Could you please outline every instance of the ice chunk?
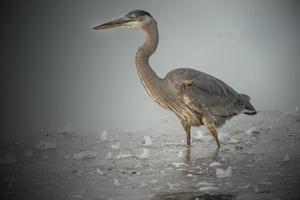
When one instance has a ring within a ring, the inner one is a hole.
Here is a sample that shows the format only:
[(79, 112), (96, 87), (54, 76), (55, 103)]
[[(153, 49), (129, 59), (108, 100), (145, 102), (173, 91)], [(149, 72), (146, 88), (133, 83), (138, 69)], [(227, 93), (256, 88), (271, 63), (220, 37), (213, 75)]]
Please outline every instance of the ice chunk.
[(118, 179), (114, 178), (114, 185), (116, 186), (120, 186), (120, 183)]
[(109, 152), (105, 159), (111, 159), (112, 157), (112, 152)]
[(120, 143), (118, 141), (116, 144), (112, 144), (111, 147), (111, 148), (115, 149), (119, 149), (120, 147)]
[(42, 150), (53, 149), (57, 148), (57, 144), (56, 141), (45, 141), (41, 140), (36, 146), (37, 149)]
[(143, 187), (147, 186), (147, 184), (143, 182), (139, 185), (139, 187)]
[(203, 186), (205, 187), (201, 187), (200, 186), (199, 191), (208, 191), (215, 190), (219, 190), (219, 188), (214, 186)]
[(272, 185), (272, 182), (264, 181), (260, 182), (261, 185)]
[(144, 159), (149, 157), (150, 153), (149, 149), (144, 148), (143, 151), (143, 153), (137, 157), (140, 157), (138, 158)]
[(28, 157), (32, 157), (33, 156), (33, 152), (30, 150), (26, 150), (25, 155)]
[(149, 136), (145, 136), (144, 135), (142, 144), (146, 146), (151, 146), (153, 143), (153, 141), (151, 137)]
[(107, 134), (106, 130), (104, 130), (101, 135), (100, 138), (102, 141), (107, 141), (108, 139), (107, 138)]
[(106, 142), (114, 141), (117, 139), (113, 138), (109, 139), (108, 137), (108, 133), (105, 129), (101, 134), (100, 136), (100, 140)]
[(16, 163), (16, 159), (11, 155), (10, 154), (6, 154), (4, 158), (0, 158), (0, 165), (15, 164)]
[(189, 166), (185, 163), (173, 163), (171, 164), (175, 165), (176, 168), (180, 167), (184, 167)]
[(211, 167), (218, 167), (222, 165), (221, 163), (215, 161), (211, 163), (208, 165)]
[(290, 159), (288, 154), (285, 154), (285, 155), (282, 161), (285, 162), (289, 161)]
[(86, 151), (81, 151), (72, 155), (70, 158), (78, 160), (88, 158), (93, 158), (97, 157), (97, 152), (95, 152), (88, 150), (84, 150)]
[(230, 165), (226, 170), (219, 168), (216, 169), (216, 176), (219, 178), (231, 177), (232, 173), (232, 169)]
[(232, 144), (236, 144), (240, 142), (238, 140), (234, 138), (230, 138), (229, 143)]
[(182, 158), (183, 156), (183, 150), (181, 150), (178, 154), (178, 158)]
[(248, 189), (250, 186), (250, 184), (245, 184), (247, 185), (243, 185), (236, 187), (239, 189)]
[(132, 156), (131, 155), (126, 153), (120, 152), (116, 157), (116, 159), (128, 158)]
[(99, 175), (103, 175), (105, 173), (97, 167), (96, 168), (96, 173)]
[(193, 138), (197, 140), (201, 140), (205, 138), (207, 136), (205, 135), (204, 134), (201, 130), (196, 130), (196, 133), (194, 137)]
[(255, 136), (259, 134), (260, 133), (258, 129), (256, 127), (252, 127), (248, 129), (248, 131), (247, 129), (245, 133), (248, 135)]
[(209, 183), (205, 181), (200, 181), (202, 182), (198, 182), (197, 186), (203, 185), (204, 186), (213, 186), (214, 184), (213, 183)]
[(254, 190), (257, 194), (258, 193), (260, 192), (260, 189), (256, 186), (255, 185)]
[(67, 136), (70, 136), (74, 133), (76, 132), (74, 130), (71, 126), (67, 125), (62, 129), (57, 131), (58, 133), (63, 134)]
[(173, 184), (172, 184), (168, 182), (167, 182), (168, 187), (169, 185), (170, 190), (175, 190), (178, 188), (175, 188), (180, 186), (181, 185), (177, 183)]
[(72, 128), (73, 127), (66, 125), (68, 126), (66, 126), (62, 129), (57, 131), (57, 132), (62, 134), (66, 134), (74, 132)]

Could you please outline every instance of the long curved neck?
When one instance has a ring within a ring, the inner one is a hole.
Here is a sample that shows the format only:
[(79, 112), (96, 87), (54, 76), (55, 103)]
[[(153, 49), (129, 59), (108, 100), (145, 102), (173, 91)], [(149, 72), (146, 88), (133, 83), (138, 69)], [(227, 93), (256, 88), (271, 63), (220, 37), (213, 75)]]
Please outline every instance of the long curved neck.
[(152, 69), (150, 65), (149, 64), (149, 58), (155, 51), (158, 44), (159, 38), (156, 22), (153, 22), (153, 23), (147, 26), (141, 28), (146, 34), (146, 39), (144, 43), (138, 50), (136, 54), (136, 58), (135, 61), (136, 65), (140, 78), (145, 80), (148, 79), (153, 79), (153, 82), (156, 78), (160, 79)]
[(155, 73), (149, 64), (149, 58), (155, 51), (158, 44), (159, 38), (157, 26), (156, 22), (154, 22), (149, 25), (140, 28), (146, 33), (146, 39), (144, 43), (138, 50), (136, 54), (136, 58), (135, 61), (138, 73), (142, 83), (149, 95), (153, 97), (156, 102), (158, 100), (161, 88), (161, 83), (162, 79)]

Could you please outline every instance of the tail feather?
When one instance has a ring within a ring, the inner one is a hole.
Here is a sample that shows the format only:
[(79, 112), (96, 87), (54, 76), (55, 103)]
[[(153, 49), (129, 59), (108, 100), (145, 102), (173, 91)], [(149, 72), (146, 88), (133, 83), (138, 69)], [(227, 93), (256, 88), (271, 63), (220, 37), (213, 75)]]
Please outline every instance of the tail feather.
[(257, 112), (253, 105), (250, 102), (250, 97), (248, 95), (244, 94), (240, 94), (240, 95), (243, 100), (245, 104), (245, 111), (244, 109), (243, 114), (251, 115), (255, 115)]

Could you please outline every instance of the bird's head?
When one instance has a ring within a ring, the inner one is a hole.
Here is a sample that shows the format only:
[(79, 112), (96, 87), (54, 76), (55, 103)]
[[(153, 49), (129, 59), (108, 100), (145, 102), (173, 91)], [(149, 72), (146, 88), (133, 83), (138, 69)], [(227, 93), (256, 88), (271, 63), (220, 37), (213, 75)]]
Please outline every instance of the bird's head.
[(125, 15), (124, 17), (113, 21), (102, 24), (95, 27), (93, 28), (96, 30), (108, 29), (117, 27), (128, 28), (142, 28), (156, 22), (155, 21), (154, 19), (148, 12), (141, 10), (134, 10)]

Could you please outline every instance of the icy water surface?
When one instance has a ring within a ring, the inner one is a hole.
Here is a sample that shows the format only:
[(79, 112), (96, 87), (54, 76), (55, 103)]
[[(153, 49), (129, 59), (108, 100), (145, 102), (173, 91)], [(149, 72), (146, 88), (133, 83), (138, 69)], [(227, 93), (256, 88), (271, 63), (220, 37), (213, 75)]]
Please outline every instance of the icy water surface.
[(214, 141), (204, 128), (192, 130), (192, 147), (186, 149), (183, 130), (159, 125), (152, 129), (134, 131), (108, 130), (98, 133), (85, 133), (68, 130), (64, 130), (37, 136), (14, 138), (8, 138), (1, 140), (0, 163), (0, 177), (1, 199), (89, 199), (93, 200), (108, 199), (112, 200), (127, 199), (153, 199), (157, 200), (170, 199), (218, 200), (243, 199), (299, 199), (300, 170), (300, 116), (297, 110), (289, 113), (273, 112), (262, 112), (255, 116), (241, 116), (234, 119), (221, 129), (219, 135), (222, 147), (218, 152)]

